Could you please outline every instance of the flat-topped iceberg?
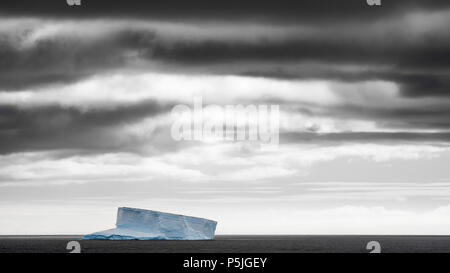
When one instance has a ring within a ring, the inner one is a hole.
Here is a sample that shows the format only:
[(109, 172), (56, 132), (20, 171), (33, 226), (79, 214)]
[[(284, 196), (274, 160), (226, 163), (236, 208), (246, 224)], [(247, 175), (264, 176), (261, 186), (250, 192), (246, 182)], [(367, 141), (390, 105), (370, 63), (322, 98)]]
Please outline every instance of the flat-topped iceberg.
[(217, 222), (211, 220), (200, 218), (156, 211), (124, 207), (119, 207), (117, 215), (116, 228), (90, 234), (83, 237), (84, 240), (213, 240)]

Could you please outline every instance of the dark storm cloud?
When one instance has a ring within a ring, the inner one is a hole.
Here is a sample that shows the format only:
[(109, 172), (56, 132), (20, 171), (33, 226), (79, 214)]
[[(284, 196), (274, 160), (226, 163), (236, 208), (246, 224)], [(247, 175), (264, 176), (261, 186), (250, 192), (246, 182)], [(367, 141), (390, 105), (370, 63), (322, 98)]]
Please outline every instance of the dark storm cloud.
[(446, 129), (450, 129), (450, 109), (448, 104), (441, 104), (435, 103), (432, 107), (428, 106), (418, 107), (399, 107), (392, 109), (380, 107), (380, 108), (371, 109), (355, 106), (347, 106), (341, 109), (342, 112), (346, 112), (348, 116), (352, 115), (354, 116), (365, 117), (369, 120), (376, 120), (380, 123), (394, 127), (406, 129), (409, 128), (416, 128), (429, 129), (433, 128)]
[[(82, 1), (82, 7), (67, 7), (64, 1), (1, 2), (0, 20), (18, 20), (17, 28), (0, 28), (0, 91), (16, 91), (51, 84), (67, 84), (92, 76), (117, 70), (135, 69), (143, 71), (154, 69), (161, 72), (260, 76), (293, 80), (302, 79), (315, 79), (327, 81), (358, 82), (373, 80), (391, 81), (398, 84), (402, 96), (419, 100), (426, 96), (450, 97), (450, 36), (448, 32), (450, 5), (449, 1), (383, 1), (383, 7), (368, 7), (364, 0), (346, 1), (290, 1), (286, 3), (245, 1), (223, 1), (219, 3), (182, 1), (176, 2), (145, 1), (135, 5), (128, 1)], [(101, 150), (129, 149), (132, 142), (135, 148), (139, 146), (136, 139), (126, 143), (115, 140), (111, 130), (114, 126), (167, 110), (163, 106), (153, 103), (110, 110), (83, 112), (77, 109), (50, 106), (25, 109), (3, 107), (0, 112), (0, 153), (19, 151), (67, 148)], [(436, 103), (429, 109), (422, 109), (416, 105), (398, 109), (378, 107), (372, 108), (350, 105), (322, 110), (318, 115), (335, 118), (373, 120), (382, 127), (402, 129), (450, 129), (448, 105)], [(337, 141), (346, 140), (359, 141), (405, 140), (418, 141), (449, 141), (445, 133), (366, 134), (358, 133), (335, 134), (318, 135), (316, 140)], [(314, 135), (301, 135), (300, 142)]]
[[(30, 42), (25, 46), (21, 45), (42, 27), (40, 21), (31, 23), (21, 31), (9, 30), (0, 34), (0, 88), (6, 91), (13, 91), (44, 84), (73, 82), (89, 76), (116, 69), (133, 68), (136, 63), (146, 63), (155, 66), (164, 64), (159, 70), (205, 73), (233, 74), (304, 79), (331, 79), (343, 81), (360, 81), (376, 79), (396, 82), (401, 86), (402, 94), (413, 97), (428, 95), (448, 95), (450, 62), (449, 54), (450, 36), (444, 31), (450, 20), (444, 18), (450, 11), (437, 2), (433, 4), (426, 2), (420, 5), (412, 0), (393, 9), (383, 6), (383, 10), (390, 10), (380, 14), (380, 18), (367, 17), (365, 21), (355, 16), (347, 16), (356, 2), (336, 5), (327, 18), (313, 17), (305, 22), (289, 22), (281, 18), (275, 23), (247, 20), (223, 22), (219, 18), (208, 18), (198, 17), (195, 24), (191, 25), (192, 21), (172, 21), (172, 33), (166, 33), (168, 29), (142, 20), (149, 25), (140, 26), (134, 21), (121, 21), (117, 30), (107, 25), (114, 21), (105, 17), (102, 25), (95, 25), (92, 20), (71, 21), (72, 25), (64, 32), (65, 22), (60, 16), (51, 23), (56, 26), (61, 23), (62, 31)], [(320, 13), (318, 7), (325, 8), (308, 1), (299, 12), (307, 14)], [(431, 13), (404, 19), (405, 13), (426, 10), (436, 10), (442, 14)], [(299, 71), (289, 67), (299, 65), (309, 66), (316, 63), (328, 69), (303, 69)], [(36, 16), (43, 16), (52, 9), (50, 4), (47, 9), (42, 7), (34, 11)], [(366, 68), (354, 71), (346, 71), (338, 67), (346, 65), (359, 66)], [(251, 24), (268, 29), (254, 34)], [(196, 28), (195, 35), (190, 35), (189, 30), (183, 29), (184, 25)], [(5, 10), (18, 13), (19, 9), (6, 6)], [(221, 38), (222, 25), (228, 28)], [(249, 14), (257, 13), (259, 6), (255, 7)], [(123, 14), (132, 16), (125, 7)], [(92, 30), (96, 35), (83, 35)], [(113, 5), (106, 7), (119, 12)], [(272, 14), (278, 14), (276, 8)], [(328, 22), (322, 25), (321, 20)], [(365, 6), (363, 10), (371, 10)], [(333, 19), (334, 15), (340, 18)]]
[(421, 75), (404, 77), (400, 77), (399, 80), (401, 84), (401, 92), (406, 96), (412, 97), (435, 96), (450, 96), (450, 72), (447, 74), (435, 76), (433, 75)]
[[(137, 48), (140, 42), (132, 39), (131, 37), (124, 37), (121, 34), (116, 37), (100, 37), (97, 39), (83, 39), (83, 37), (58, 36), (45, 39), (36, 42), (31, 46), (21, 49), (17, 42), (8, 40), (8, 35), (0, 35), (0, 88), (8, 90), (14, 90), (54, 83), (68, 83), (112, 69), (124, 67), (127, 60), (124, 52), (128, 49)], [(147, 32), (140, 37), (141, 39), (152, 34)]]
[(390, 144), (427, 143), (444, 144), (444, 142), (447, 146), (450, 141), (450, 133), (447, 132), (443, 133), (429, 133), (407, 132), (352, 132), (330, 133), (296, 132), (298, 133), (284, 133), (280, 134), (280, 143), (328, 143), (332, 144), (339, 143), (386, 143)]
[(55, 150), (62, 149), (69, 149), (90, 150), (90, 152), (131, 150), (136, 147), (139, 140), (127, 136), (126, 141), (120, 141), (120, 134), (124, 133), (118, 127), (136, 122), (146, 117), (151, 117), (169, 111), (172, 105), (163, 105), (153, 101), (149, 101), (131, 106), (124, 106), (112, 109), (93, 109), (86, 111), (74, 108), (65, 108), (57, 106), (37, 107), (29, 109), (22, 109), (12, 106), (0, 106), (0, 154), (23, 151)]
[[(104, 36), (99, 29), (99, 37), (95, 38), (56, 36), (36, 41), (33, 45), (25, 48), (19, 48), (17, 44), (0, 39), (0, 88), (8, 90), (18, 90), (35, 85), (75, 81), (85, 77), (110, 70), (133, 66), (136, 60), (154, 65), (154, 60), (185, 72), (194, 67), (200, 73), (242, 74), (268, 77), (328, 79), (347, 81), (359, 81), (377, 79), (392, 81), (401, 84), (403, 93), (410, 96), (433, 95), (448, 95), (450, 58), (446, 58), (450, 47), (450, 37), (440, 37), (438, 33), (430, 32), (431, 40), (440, 39), (440, 44), (413, 41), (406, 44), (401, 38), (391, 41), (385, 39), (395, 39), (391, 36), (364, 35), (364, 27), (347, 31), (340, 29), (345, 37), (329, 39), (328, 34), (331, 30), (326, 31), (316, 30), (311, 34), (306, 34), (302, 37), (290, 37), (279, 40), (264, 37), (246, 41), (231, 37), (228, 42), (214, 37), (192, 38), (186, 37), (165, 37), (158, 28), (146, 30), (125, 28)], [(319, 64), (330, 67), (325, 69), (307, 68), (299, 71), (289, 66), (301, 64)], [(359, 71), (345, 71), (338, 69), (340, 65), (359, 65), (367, 68)], [(373, 42), (373, 46), (368, 46), (364, 38), (370, 38)], [(383, 70), (378, 67), (390, 67)], [(130, 56), (130, 51), (137, 55)]]
[(167, 1), (109, 1), (105, 0), (87, 1), (82, 1), (82, 7), (69, 9), (65, 1), (59, 1), (53, 0), (37, 3), (21, 0), (17, 1), (2, 1), (2, 12), (5, 14), (22, 15), (91, 17), (92, 16), (101, 16), (148, 17), (183, 18), (189, 17), (214, 18), (232, 18), (246, 16), (260, 16), (269, 17), (304, 16), (309, 17), (322, 15), (323, 17), (327, 12), (329, 17), (333, 15), (348, 15), (356, 10), (367, 11), (361, 1), (350, 0), (337, 4), (330, 1), (286, 1), (282, 4), (271, 1), (216, 1), (213, 3), (210, 1), (175, 1), (171, 0)]
[[(394, 129), (398, 131), (419, 130), (450, 130), (450, 105), (448, 101), (444, 100), (440, 102), (433, 102), (427, 105), (423, 104), (398, 106), (394, 107), (389, 105), (365, 106), (350, 103), (338, 106), (321, 107), (317, 105), (309, 104), (305, 104), (301, 106), (285, 101), (272, 102), (266, 101), (263, 103), (275, 103), (284, 104), (286, 108), (311, 118), (323, 118), (332, 117), (338, 121), (355, 120), (375, 122), (379, 128), (386, 130)], [(384, 136), (397, 136), (394, 134), (387, 134)], [(319, 126), (316, 130), (320, 130)]]
[[(401, 47), (387, 45), (383, 48), (372, 47), (352, 41), (351, 39), (334, 42), (323, 39), (310, 40), (299, 40), (283, 41), (272, 43), (263, 41), (258, 44), (245, 44), (209, 41), (202, 43), (177, 43), (169, 47), (154, 47), (146, 57), (182, 65), (206, 65), (218, 63), (236, 62), (242, 64), (242, 70), (246, 69), (245, 62), (260, 62), (281, 63), (286, 65), (305, 62), (339, 65), (384, 66), (395, 66), (391, 73), (382, 73), (378, 71), (346, 73), (334, 73), (334, 78), (345, 80), (361, 81), (370, 78), (375, 78), (398, 81), (407, 85), (410, 84), (415, 94), (421, 87), (430, 87), (429, 91), (438, 88), (437, 93), (441, 93), (441, 86), (448, 84), (447, 73), (442, 77), (437, 77), (431, 74), (420, 75), (416, 77), (412, 75), (402, 75), (401, 71), (420, 70), (448, 70), (450, 66), (450, 58), (447, 58), (450, 46), (450, 41), (442, 41), (448, 48), (441, 46), (437, 47), (433, 45), (424, 46), (420, 48), (414, 48), (414, 45)], [(328, 75), (319, 73), (319, 71), (309, 71), (309, 78), (326, 79)], [(305, 78), (308, 72), (289, 74), (289, 70), (285, 76), (293, 78)], [(272, 72), (264, 71), (260, 74), (269, 77), (279, 77), (281, 70)], [(255, 75), (259, 74), (252, 71), (243, 71), (239, 74)], [(417, 55), (423, 56), (418, 61)]]
[(22, 0), (2, 0), (1, 13), (7, 15), (70, 17), (108, 17), (143, 18), (200, 19), (204, 18), (220, 20), (234, 18), (249, 18), (272, 19), (276, 21), (292, 20), (297, 21), (311, 20), (331, 23), (336, 19), (344, 20), (350, 17), (357, 18), (382, 17), (389, 13), (415, 8), (428, 9), (441, 9), (449, 6), (448, 1), (442, 0), (427, 1), (415, 0), (404, 0), (388, 1), (384, 0), (381, 7), (371, 8), (366, 4), (366, 0), (351, 0), (341, 1), (319, 0), (289, 0), (281, 2), (269, 0), (252, 0), (240, 1), (236, 0), (220, 1), (196, 0), (187, 1), (179, 0), (156, 0), (152, 1), (142, 0), (117, 1), (103, 0), (92, 1), (82, 0), (82, 7), (68, 7), (65, 0), (48, 0), (39, 2)]
[[(172, 41), (168, 46), (152, 40), (153, 47), (143, 47), (150, 49), (145, 56), (183, 64), (201, 64), (251, 61), (292, 63), (311, 62), (330, 64), (356, 64), (373, 65), (388, 64), (403, 69), (449, 69), (450, 61), (448, 57), (450, 44), (450, 35), (445, 34), (443, 22), (425, 33), (414, 34), (414, 30), (403, 30), (401, 26), (395, 26), (396, 23), (402, 23), (407, 28), (408, 23), (393, 21), (377, 28), (363, 22), (347, 28), (345, 24), (334, 27), (316, 27), (305, 32), (290, 30), (285, 38), (272, 37), (269, 30), (265, 36), (257, 37), (250, 41), (231, 38), (227, 40), (223, 39), (205, 38), (197, 40), (181, 39)], [(408, 33), (424, 36), (416, 39), (409, 39)], [(390, 32), (382, 28), (386, 27), (396, 27)], [(135, 35), (144, 35), (145, 33), (135, 33)], [(291, 24), (286, 26), (294, 28)], [(239, 29), (239, 24), (234, 26)]]

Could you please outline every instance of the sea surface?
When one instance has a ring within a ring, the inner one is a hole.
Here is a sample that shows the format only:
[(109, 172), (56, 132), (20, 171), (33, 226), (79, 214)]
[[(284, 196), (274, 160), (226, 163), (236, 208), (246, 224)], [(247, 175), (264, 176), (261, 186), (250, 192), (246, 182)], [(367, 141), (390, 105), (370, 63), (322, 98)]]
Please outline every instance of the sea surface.
[(266, 235), (262, 236), (236, 235), (218, 235), (214, 240), (208, 241), (93, 241), (80, 240), (82, 236), (70, 235), (64, 236), (60, 235), (56, 236), (0, 236), (0, 253), (65, 253), (70, 252), (66, 248), (69, 241), (79, 241), (82, 253), (214, 253), (368, 253), (367, 242), (376, 241), (380, 243), (381, 253), (392, 253), (443, 252), (450, 253), (450, 236), (372, 236), (368, 235), (362, 236), (334, 236), (298, 235), (280, 236)]

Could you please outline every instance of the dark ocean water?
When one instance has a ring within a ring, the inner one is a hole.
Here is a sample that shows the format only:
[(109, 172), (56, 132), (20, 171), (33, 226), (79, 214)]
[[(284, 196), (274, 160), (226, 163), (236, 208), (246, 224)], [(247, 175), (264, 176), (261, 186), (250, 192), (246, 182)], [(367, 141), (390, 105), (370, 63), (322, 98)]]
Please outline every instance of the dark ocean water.
[(300, 235), (280, 236), (250, 236), (246, 235), (238, 236), (217, 235), (215, 240), (209, 241), (87, 241), (81, 240), (81, 236), (0, 236), (0, 253), (60, 253), (69, 252), (66, 248), (68, 241), (79, 241), (81, 246), (81, 253), (123, 253), (128, 252), (145, 253), (281, 253), (285, 252), (306, 253), (367, 253), (366, 245), (370, 241), (379, 241), (382, 253), (403, 252), (443, 252), (450, 253), (450, 236), (331, 236)]

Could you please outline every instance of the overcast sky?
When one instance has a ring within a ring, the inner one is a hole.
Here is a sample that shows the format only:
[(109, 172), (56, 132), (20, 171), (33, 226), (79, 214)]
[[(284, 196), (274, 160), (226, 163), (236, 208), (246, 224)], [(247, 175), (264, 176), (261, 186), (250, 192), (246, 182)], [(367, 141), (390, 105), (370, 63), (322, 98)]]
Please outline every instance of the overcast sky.
[[(82, 234), (114, 227), (117, 206), (131, 206), (192, 215), (218, 220), (218, 234), (449, 234), (450, 228), (450, 3), (446, 1), (382, 1), (382, 7), (369, 7), (364, 0), (334, 1), (287, 1), (284, 5), (261, 1), (226, 1), (211, 5), (210, 1), (82, 1), (82, 7), (68, 7), (64, 1), (3, 1), (0, 5), (0, 234)], [(239, 142), (174, 141), (170, 134), (173, 106), (180, 104), (192, 105), (194, 97), (202, 96), (204, 104), (235, 105), (280, 105), (280, 146), (268, 152), (255, 143)]]

